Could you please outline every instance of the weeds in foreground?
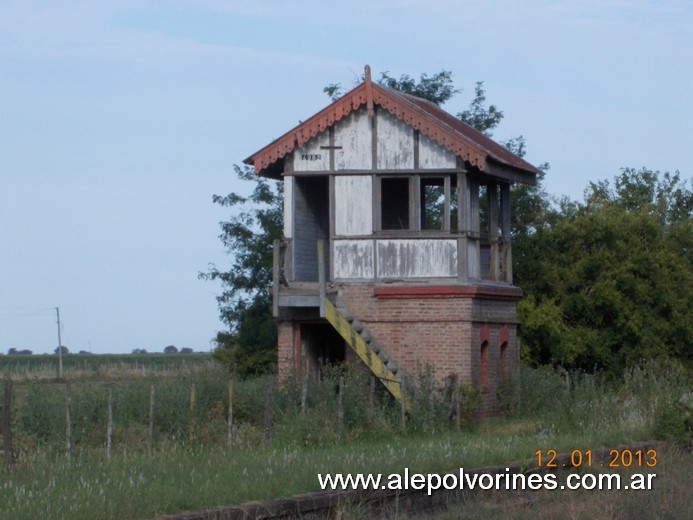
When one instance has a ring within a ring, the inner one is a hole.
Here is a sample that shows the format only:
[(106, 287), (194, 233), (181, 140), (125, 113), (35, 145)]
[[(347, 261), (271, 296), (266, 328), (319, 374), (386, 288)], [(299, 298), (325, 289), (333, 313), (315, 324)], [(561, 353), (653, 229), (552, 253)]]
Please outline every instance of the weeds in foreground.
[[(112, 458), (107, 461), (103, 448), (104, 386), (73, 386), (73, 409), (76, 432), (72, 460), (64, 457), (64, 397), (59, 386), (17, 385), (16, 441), (22, 450), (13, 467), (0, 469), (0, 518), (140, 518), (306, 492), (318, 488), (317, 474), (331, 472), (400, 473), (404, 468), (423, 473), (530, 460), (537, 449), (596, 449), (659, 436), (690, 441), (690, 375), (681, 367), (652, 364), (632, 370), (619, 382), (602, 380), (597, 376), (523, 368), (519, 393), (509, 394), (508, 417), (466, 424), (460, 433), (446, 421), (447, 407), (426, 408), (430, 398), (421, 391), (406, 432), (402, 432), (400, 410), (378, 389), (371, 410), (364, 396), (371, 382), (363, 373), (326, 368), (321, 381), (308, 380), (304, 407), (300, 385), (278, 385), (272, 404), (273, 435), (271, 441), (264, 441), (265, 387), (262, 378), (234, 384), (234, 425), (231, 445), (227, 445), (228, 384), (220, 372), (198, 373), (195, 377), (130, 383), (114, 392), (116, 433)], [(158, 406), (155, 415), (155, 443), (151, 452), (146, 448), (149, 390), (154, 382)], [(343, 424), (337, 425), (340, 379), (342, 385)], [(190, 388), (194, 381), (197, 394), (196, 407), (190, 408)], [(191, 440), (188, 427), (192, 418), (196, 427)]]

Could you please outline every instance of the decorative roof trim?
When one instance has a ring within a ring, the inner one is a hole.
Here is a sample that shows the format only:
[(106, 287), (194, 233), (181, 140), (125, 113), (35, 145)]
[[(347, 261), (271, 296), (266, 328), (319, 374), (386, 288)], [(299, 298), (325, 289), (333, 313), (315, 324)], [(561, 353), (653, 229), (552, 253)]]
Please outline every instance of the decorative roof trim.
[(336, 123), (363, 105), (367, 103), (366, 84), (363, 83), (309, 119), (260, 150), (244, 161), (247, 164), (254, 164), (256, 173), (258, 173), (294, 150), (296, 146), (301, 147), (309, 140)]
[(255, 170), (258, 174), (290, 153), (356, 110), (365, 105), (370, 117), (374, 113), (372, 108), (376, 105), (387, 111), (481, 171), (485, 171), (493, 166), (486, 161), (492, 159), (504, 167), (534, 177), (540, 170), (511, 153), (479, 132), (466, 125), (430, 102), (396, 91), (381, 86), (371, 81), (370, 68), (366, 66), (365, 81), (310, 118), (260, 150), (245, 160), (245, 164), (254, 164)]
[(487, 153), (470, 143), (453, 129), (420, 110), (416, 106), (403, 103), (400, 98), (381, 87), (374, 85), (374, 102), (395, 116), (430, 138), (457, 156), (467, 161), (472, 165), (483, 171), (485, 167)]

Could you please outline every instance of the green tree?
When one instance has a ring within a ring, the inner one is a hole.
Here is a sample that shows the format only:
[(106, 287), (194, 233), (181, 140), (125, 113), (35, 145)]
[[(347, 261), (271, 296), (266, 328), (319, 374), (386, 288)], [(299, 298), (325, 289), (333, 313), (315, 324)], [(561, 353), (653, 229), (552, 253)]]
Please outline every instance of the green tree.
[(614, 188), (606, 181), (590, 184), (583, 203), (562, 202), (553, 219), (527, 236), (524, 242), (524, 260), (517, 263), (526, 297), (518, 304), (524, 358), (535, 364), (550, 364), (591, 371), (596, 369), (618, 374), (625, 368), (651, 358), (674, 358), (690, 362), (690, 339), (693, 335), (693, 276), (691, 257), (693, 226), (691, 222), (691, 192), (678, 176), (649, 170), (624, 169), (614, 180)]
[(271, 313), (272, 255), (273, 241), (282, 237), (282, 207), (283, 183), (257, 176), (252, 167), (235, 165), (234, 169), (238, 179), (254, 186), (249, 196), (232, 193), (225, 196), (213, 195), (213, 202), (231, 209), (233, 213), (229, 220), (220, 223), (222, 233), (218, 236), (233, 259), (229, 270), (221, 270), (210, 264), (208, 272), (199, 274), (202, 279), (221, 281), (222, 292), (217, 298), (221, 320), (229, 326), (229, 332), (223, 331), (217, 334), (214, 356), (225, 366), (242, 376), (256, 375), (273, 370), (276, 354), (276, 330)]

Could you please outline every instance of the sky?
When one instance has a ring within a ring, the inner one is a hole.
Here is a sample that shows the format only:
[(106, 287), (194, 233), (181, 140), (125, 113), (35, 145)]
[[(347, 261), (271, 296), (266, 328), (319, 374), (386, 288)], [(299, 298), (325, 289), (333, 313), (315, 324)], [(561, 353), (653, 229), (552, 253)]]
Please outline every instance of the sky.
[(376, 79), (384, 72), (396, 77), (449, 70), (460, 93), (443, 107), (454, 114), (467, 108), (477, 81), (484, 81), (487, 99), (506, 115), (493, 137), (500, 141), (523, 134), (530, 163), (551, 163), (544, 185), (549, 194), (580, 199), (588, 182), (612, 178), (625, 166), (675, 172), (689, 180), (693, 171), (693, 37), (693, 2), (682, 0), (438, 0), (322, 1), (122, 0), (3, 0), (0, 4), (0, 353), (13, 348), (48, 354), (57, 346), (56, 306), (60, 308), (62, 342), (71, 352), (128, 353), (137, 347), (160, 353), (166, 345), (210, 351), (216, 331), (225, 329), (217, 309), (218, 284), (197, 278), (212, 263), (224, 270), (231, 262), (219, 240), (219, 222), (230, 218), (229, 210), (212, 204), (212, 195), (249, 191), (235, 177), (232, 167), (329, 103), (322, 87), (337, 82), (350, 89), (369, 63)]

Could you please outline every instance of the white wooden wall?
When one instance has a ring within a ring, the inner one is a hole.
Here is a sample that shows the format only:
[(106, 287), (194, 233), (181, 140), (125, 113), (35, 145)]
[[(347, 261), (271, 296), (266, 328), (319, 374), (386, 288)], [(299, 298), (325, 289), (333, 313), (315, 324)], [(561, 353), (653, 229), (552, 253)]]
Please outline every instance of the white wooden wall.
[[(380, 170), (408, 172), (413, 170), (452, 171), (457, 167), (456, 156), (421, 133), (417, 137), (413, 128), (383, 109), (376, 109), (375, 122), (363, 109), (351, 114), (335, 124), (332, 130), (326, 130), (292, 153), (287, 170), (296, 174), (334, 175), (334, 237), (332, 244), (333, 277), (337, 280), (366, 280), (392, 278), (457, 278), (457, 238), (441, 239), (378, 238), (374, 233), (374, 176)], [(294, 219), (292, 202), (294, 189), (291, 175), (285, 176), (285, 236), (291, 237)]]
[(414, 134), (414, 129), (402, 121), (382, 109), (377, 115), (376, 129), (377, 139), (377, 169), (393, 169), (410, 170), (414, 168), (414, 147), (415, 143)]
[[(418, 153), (419, 169), (456, 169), (456, 159), (455, 155), (423, 134), (418, 135), (418, 150), (414, 153), (417, 142), (413, 128), (383, 109), (376, 110), (375, 121), (368, 117), (366, 111), (364, 109), (351, 113), (333, 126), (335, 151), (330, 150), (329, 130), (325, 130), (293, 152), (289, 159), (294, 172), (332, 172), (330, 154), (334, 153), (334, 170), (401, 170), (405, 172), (416, 167), (414, 159)], [(375, 130), (376, 157), (375, 165), (373, 159), (373, 134)]]
[(294, 181), (294, 176), (284, 176), (284, 190), (283, 213), (284, 235), (285, 238), (289, 239), (293, 237), (294, 205), (293, 195)]
[(339, 280), (361, 279), (438, 278), (457, 278), (457, 239), (335, 239), (333, 243), (334, 277)]
[(368, 175), (342, 175), (335, 177), (335, 206), (334, 210), (335, 220), (335, 235), (340, 236), (355, 236), (373, 234), (373, 224), (372, 177)]

